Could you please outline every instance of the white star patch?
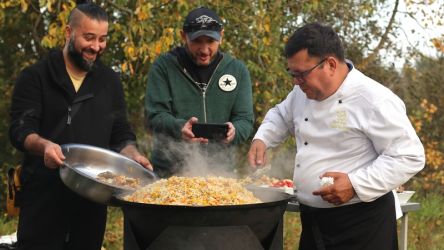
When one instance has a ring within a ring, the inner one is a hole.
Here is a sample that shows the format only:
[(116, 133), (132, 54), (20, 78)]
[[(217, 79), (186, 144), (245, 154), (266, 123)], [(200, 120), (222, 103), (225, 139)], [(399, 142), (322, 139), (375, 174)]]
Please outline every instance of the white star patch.
[(220, 78), (218, 84), (219, 82), (219, 87), (224, 91), (228, 92), (232, 91), (236, 88), (237, 84), (236, 78), (234, 76), (227, 74), (225, 75), (224, 75)]

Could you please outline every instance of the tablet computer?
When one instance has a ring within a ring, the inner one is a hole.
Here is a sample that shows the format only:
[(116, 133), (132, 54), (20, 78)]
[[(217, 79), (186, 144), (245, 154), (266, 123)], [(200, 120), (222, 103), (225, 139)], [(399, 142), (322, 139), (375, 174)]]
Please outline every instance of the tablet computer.
[(204, 138), (212, 140), (221, 140), (225, 139), (228, 131), (228, 126), (227, 124), (217, 123), (196, 123), (192, 125), (192, 131), (196, 138)]

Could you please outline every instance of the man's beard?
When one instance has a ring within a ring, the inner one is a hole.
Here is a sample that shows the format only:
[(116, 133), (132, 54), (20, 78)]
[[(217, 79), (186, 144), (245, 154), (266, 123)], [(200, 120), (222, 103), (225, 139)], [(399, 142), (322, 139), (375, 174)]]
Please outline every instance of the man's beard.
[(69, 42), (68, 47), (68, 54), (74, 64), (81, 69), (86, 71), (88, 72), (92, 70), (95, 66), (95, 61), (99, 60), (100, 54), (98, 52), (95, 60), (87, 60), (83, 58), (82, 53), (82, 52), (77, 51), (74, 44), (74, 37), (72, 37)]

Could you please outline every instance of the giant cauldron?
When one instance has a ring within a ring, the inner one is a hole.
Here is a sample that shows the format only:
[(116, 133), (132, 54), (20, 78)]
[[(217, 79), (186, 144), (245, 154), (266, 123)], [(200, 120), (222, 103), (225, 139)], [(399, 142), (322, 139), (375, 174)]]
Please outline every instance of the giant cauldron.
[(248, 188), (263, 202), (255, 204), (220, 206), (184, 206), (147, 204), (124, 201), (119, 195), (114, 203), (122, 208), (125, 220), (125, 243), (126, 249), (234, 249), (282, 249), (282, 219), (288, 202), (293, 196), (280, 191), (266, 188)]

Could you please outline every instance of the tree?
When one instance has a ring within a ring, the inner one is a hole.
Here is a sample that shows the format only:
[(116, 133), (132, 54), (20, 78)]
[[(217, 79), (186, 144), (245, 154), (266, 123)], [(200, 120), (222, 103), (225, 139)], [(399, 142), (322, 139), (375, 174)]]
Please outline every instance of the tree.
[(413, 69), (410, 65), (406, 65), (403, 70), (404, 76), (403, 80), (407, 83), (408, 89), (407, 97), (411, 103), (420, 103), (411, 107), (413, 111), (410, 115), (410, 118), (425, 148), (426, 158), (426, 167), (420, 174), (421, 178), (416, 180), (416, 183), (426, 190), (438, 190), (443, 192), (444, 178), (444, 143), (442, 139), (444, 136), (444, 132), (441, 128), (444, 123), (444, 98), (442, 94), (442, 83), (441, 76), (444, 69), (444, 57), (432, 58), (421, 55)]

